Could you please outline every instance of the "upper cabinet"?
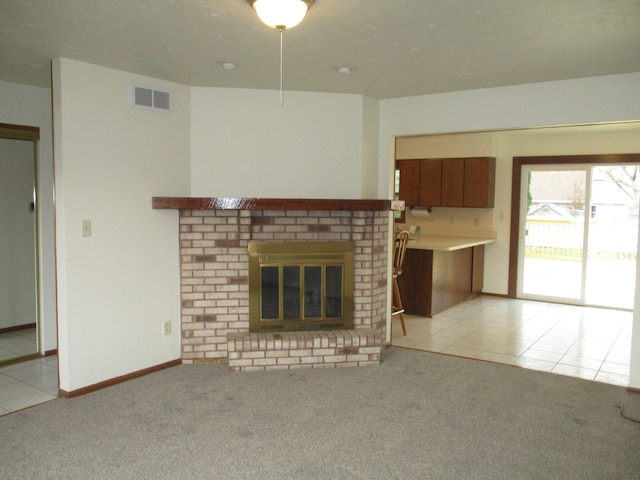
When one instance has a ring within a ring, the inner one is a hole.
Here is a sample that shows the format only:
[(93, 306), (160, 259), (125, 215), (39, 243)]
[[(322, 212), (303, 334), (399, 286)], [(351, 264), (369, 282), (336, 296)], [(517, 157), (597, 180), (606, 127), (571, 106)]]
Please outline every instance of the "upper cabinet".
[(487, 157), (482, 157), (478, 158), (465, 158), (464, 200), (464, 207), (494, 208), (495, 190), (495, 174), (496, 162), (495, 158)]
[(405, 201), (407, 206), (492, 208), (494, 207), (495, 185), (495, 158), (489, 157), (476, 157), (472, 158), (460, 158), (399, 160), (395, 163), (400, 173), (399, 194), (400, 199)]
[(399, 199), (404, 200), (406, 205), (411, 206), (421, 205), (421, 200), (420, 196), (421, 190), (421, 176), (420, 178), (422, 160), (405, 160), (397, 163), (397, 167), (399, 170)]
[(461, 158), (452, 158), (439, 160), (442, 164), (442, 200), (439, 206), (452, 207), (464, 207), (465, 169), (465, 159)]

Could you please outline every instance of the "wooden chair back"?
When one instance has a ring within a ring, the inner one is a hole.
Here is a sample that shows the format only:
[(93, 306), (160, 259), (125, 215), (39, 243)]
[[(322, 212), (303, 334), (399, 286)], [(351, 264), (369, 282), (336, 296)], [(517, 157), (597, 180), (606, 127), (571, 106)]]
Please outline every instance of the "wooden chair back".
[(396, 233), (393, 238), (393, 275), (397, 276), (401, 274), (405, 256), (406, 249), (409, 239), (409, 232), (405, 230)]

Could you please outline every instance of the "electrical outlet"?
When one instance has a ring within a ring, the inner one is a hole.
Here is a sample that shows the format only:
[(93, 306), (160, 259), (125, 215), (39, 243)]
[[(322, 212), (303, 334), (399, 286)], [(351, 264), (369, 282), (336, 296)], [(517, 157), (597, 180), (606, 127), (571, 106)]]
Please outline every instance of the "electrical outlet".
[(172, 328), (171, 322), (170, 320), (166, 320), (163, 325), (164, 329), (164, 334), (165, 336), (171, 334), (171, 326)]
[(88, 237), (92, 235), (91, 228), (91, 220), (82, 220), (82, 236), (84, 237)]
[(476, 218), (474, 220), (474, 226), (477, 227), (479, 226), (479, 220), (480, 219)]

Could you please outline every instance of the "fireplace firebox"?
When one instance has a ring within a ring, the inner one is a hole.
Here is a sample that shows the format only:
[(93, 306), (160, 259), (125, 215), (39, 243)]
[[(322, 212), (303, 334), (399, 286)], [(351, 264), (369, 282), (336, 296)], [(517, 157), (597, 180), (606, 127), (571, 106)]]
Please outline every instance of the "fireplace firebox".
[(251, 332), (273, 332), (348, 329), (353, 328), (354, 308), (353, 292), (354, 288), (354, 244), (350, 242), (295, 242), (273, 243), (249, 242), (249, 328)]

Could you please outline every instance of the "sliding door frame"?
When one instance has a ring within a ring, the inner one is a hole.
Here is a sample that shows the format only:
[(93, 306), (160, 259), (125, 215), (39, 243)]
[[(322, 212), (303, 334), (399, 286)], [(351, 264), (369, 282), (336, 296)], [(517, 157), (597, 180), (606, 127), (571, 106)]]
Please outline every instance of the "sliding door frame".
[(517, 298), (518, 260), (520, 221), (520, 212), (522, 171), (524, 165), (563, 165), (570, 166), (576, 164), (586, 165), (627, 164), (640, 164), (640, 153), (631, 154), (578, 155), (542, 156), (529, 156), (513, 157), (512, 180), (511, 209), (509, 255), (508, 292), (506, 297)]

